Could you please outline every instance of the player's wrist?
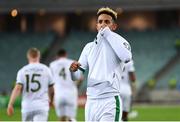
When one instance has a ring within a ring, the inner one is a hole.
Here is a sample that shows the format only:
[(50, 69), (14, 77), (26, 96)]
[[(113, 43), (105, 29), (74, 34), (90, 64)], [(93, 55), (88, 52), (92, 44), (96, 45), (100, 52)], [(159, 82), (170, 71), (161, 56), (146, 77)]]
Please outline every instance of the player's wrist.
[(10, 107), (13, 107), (13, 103), (9, 103), (8, 105), (8, 109)]

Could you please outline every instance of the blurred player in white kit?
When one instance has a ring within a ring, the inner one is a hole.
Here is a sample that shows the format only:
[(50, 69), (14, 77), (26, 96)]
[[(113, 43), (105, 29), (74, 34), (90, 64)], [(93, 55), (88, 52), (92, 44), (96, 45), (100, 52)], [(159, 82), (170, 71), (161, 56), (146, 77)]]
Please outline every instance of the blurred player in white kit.
[[(52, 72), (53, 76), (53, 80), (55, 81), (55, 86), (54, 84), (55, 90), (55, 94), (54, 101), (56, 113), (59, 118), (60, 121), (75, 121), (76, 117), (77, 104), (78, 96), (78, 92), (76, 84), (76, 82), (72, 80), (72, 75), (69, 69), (70, 66), (73, 61), (73, 60), (67, 58), (67, 53), (64, 49), (60, 49), (58, 52), (56, 60), (50, 63), (50, 68)], [(75, 77), (78, 79), (76, 80), (81, 80), (83, 79), (81, 74), (77, 73)]]
[[(132, 103), (132, 91), (133, 88), (131, 88), (136, 86), (134, 85), (136, 80), (135, 72), (134, 63), (132, 59), (131, 61), (126, 64), (125, 65), (124, 71), (122, 77), (122, 81), (120, 83), (120, 92), (122, 100), (123, 105), (123, 109), (122, 120), (124, 121), (128, 121), (128, 113), (130, 112)], [(133, 93), (133, 94), (136, 94), (134, 93)], [(133, 91), (134, 92), (136, 91)]]
[(53, 87), (54, 83), (52, 79), (52, 75), (50, 69), (46, 66), (44, 64), (40, 63), (40, 52), (38, 49), (34, 48), (30, 48), (27, 53), (27, 56), (29, 64), (26, 65), (18, 71), (17, 75), (16, 84), (12, 92), (9, 102), (7, 110), (7, 113), (10, 117), (14, 112), (14, 110), (13, 105), (18, 95), (19, 96), (22, 92), (22, 100), (21, 107), (22, 117), (22, 121), (47, 121), (48, 117), (49, 105), (52, 103), (53, 99), (54, 88)]

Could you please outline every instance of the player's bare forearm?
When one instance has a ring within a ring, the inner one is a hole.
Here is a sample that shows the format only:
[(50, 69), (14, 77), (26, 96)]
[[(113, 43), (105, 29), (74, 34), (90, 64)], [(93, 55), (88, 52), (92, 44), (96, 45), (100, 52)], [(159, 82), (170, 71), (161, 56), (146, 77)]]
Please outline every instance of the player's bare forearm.
[(76, 84), (78, 88), (79, 88), (81, 84), (84, 79), (84, 77), (82, 75), (79, 80), (76, 80)]
[(54, 96), (54, 86), (52, 86), (54, 85), (50, 86), (48, 92), (50, 101), (50, 105), (52, 105)]
[(137, 93), (136, 86), (136, 77), (135, 72), (129, 72), (129, 79), (131, 82), (132, 95), (135, 96), (136, 96), (136, 91)]
[(129, 78), (131, 82), (135, 82), (136, 81), (136, 77), (134, 72), (129, 72)]
[(13, 105), (16, 99), (21, 93), (22, 89), (22, 85), (18, 84), (17, 83), (13, 90), (11, 95), (10, 99), (7, 110), (7, 114), (10, 116), (13, 115), (14, 112)]
[(9, 104), (13, 105), (16, 99), (21, 93), (22, 89), (22, 85), (20, 84), (16, 84), (12, 92), (10, 99)]

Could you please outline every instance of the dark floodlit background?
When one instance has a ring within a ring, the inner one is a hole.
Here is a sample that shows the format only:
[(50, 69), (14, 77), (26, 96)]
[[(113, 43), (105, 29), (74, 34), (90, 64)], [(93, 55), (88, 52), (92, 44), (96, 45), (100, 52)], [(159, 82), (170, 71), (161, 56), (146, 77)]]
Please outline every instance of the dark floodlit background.
[[(109, 0), (111, 1), (103, 0), (50, 0), (1, 0), (0, 3), (0, 121), (11, 120), (21, 120), (20, 109), (20, 97), (15, 104), (15, 115), (12, 117), (7, 117), (6, 113), (6, 109), (10, 94), (15, 82), (17, 72), (23, 65), (27, 64), (26, 55), (27, 48), (36, 47), (40, 49), (42, 54), (42, 62), (48, 65), (55, 57), (55, 55), (58, 49), (63, 48), (67, 50), (70, 58), (77, 60), (79, 58), (81, 51), (87, 42), (93, 41), (96, 34), (96, 12), (99, 7), (108, 6), (112, 8), (118, 12), (118, 18), (117, 22), (119, 26), (118, 33), (130, 42), (133, 54), (133, 58), (135, 63), (136, 73), (137, 78), (136, 85), (136, 91), (133, 97), (133, 105), (131, 113), (129, 117), (132, 120), (180, 120), (180, 38), (180, 0)], [(86, 81), (85, 79), (79, 88), (79, 106), (77, 120), (82, 121), (84, 120), (84, 109), (86, 86)], [(50, 114), (49, 120), (58, 120), (52, 107)]]

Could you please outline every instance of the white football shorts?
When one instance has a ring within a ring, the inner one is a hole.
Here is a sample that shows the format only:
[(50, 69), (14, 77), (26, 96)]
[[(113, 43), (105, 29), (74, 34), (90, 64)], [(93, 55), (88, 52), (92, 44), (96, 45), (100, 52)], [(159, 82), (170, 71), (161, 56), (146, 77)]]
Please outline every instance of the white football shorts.
[(22, 113), (22, 120), (23, 122), (28, 121), (48, 121), (48, 111), (41, 110), (37, 110), (35, 111)]
[(92, 99), (87, 99), (87, 101), (85, 107), (85, 121), (112, 121), (110, 122), (115, 121), (121, 121), (122, 115), (122, 107), (121, 100), (120, 96), (115, 96), (113, 97), (102, 98)]
[(68, 97), (66, 96), (62, 97), (63, 96), (54, 99), (56, 100), (54, 101), (56, 113), (58, 117), (66, 116), (72, 118), (70, 119), (76, 118), (77, 104), (77, 98), (76, 96)]
[(122, 104), (124, 113), (125, 112), (129, 112), (131, 109), (131, 95), (125, 94), (121, 94)]

